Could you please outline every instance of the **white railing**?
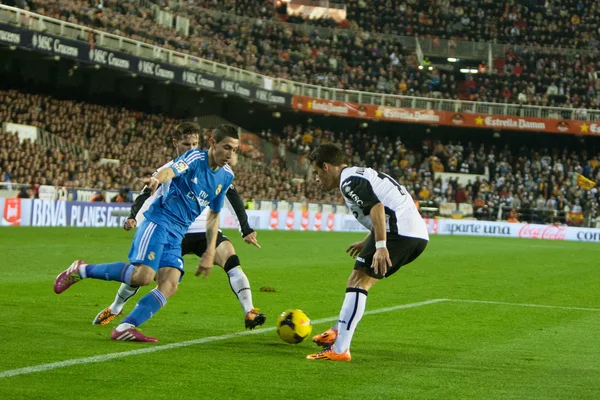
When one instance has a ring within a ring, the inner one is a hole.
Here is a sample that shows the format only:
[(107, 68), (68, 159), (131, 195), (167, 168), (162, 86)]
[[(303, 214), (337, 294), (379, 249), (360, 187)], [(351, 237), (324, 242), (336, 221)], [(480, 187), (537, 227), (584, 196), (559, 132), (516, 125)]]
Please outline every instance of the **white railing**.
[(174, 65), (200, 71), (251, 84), (265, 89), (265, 77), (273, 80), (272, 89), (297, 95), (306, 96), (322, 99), (368, 104), (458, 112), (467, 112), (513, 116), (594, 121), (600, 121), (600, 111), (557, 107), (547, 107), (512, 104), (477, 102), (405, 96), (339, 89), (307, 84), (280, 78), (275, 78), (182, 53), (174, 51), (95, 29), (51, 18), (9, 6), (0, 5), (0, 23), (8, 23), (25, 28), (78, 40), (88, 41), (91, 34), (95, 38), (95, 42), (98, 46), (135, 55), (143, 58), (157, 60)]

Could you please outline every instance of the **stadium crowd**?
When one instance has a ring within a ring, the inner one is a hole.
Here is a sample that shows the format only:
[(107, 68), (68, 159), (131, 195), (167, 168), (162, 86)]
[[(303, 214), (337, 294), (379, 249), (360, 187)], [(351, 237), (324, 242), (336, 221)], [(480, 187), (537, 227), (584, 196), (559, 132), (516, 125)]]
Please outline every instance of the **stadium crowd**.
[[(275, 77), (334, 88), (426, 97), (574, 108), (597, 108), (600, 103), (600, 59), (597, 53), (572, 56), (546, 53), (535, 46), (543, 45), (576, 48), (596, 43), (598, 31), (595, 2), (582, 0), (571, 5), (548, 2), (543, 5), (508, 5), (500, 9), (492, 1), (466, 2), (456, 0), (391, 2), (397, 13), (377, 12), (382, 7), (388, 7), (387, 3), (378, 0), (375, 7), (366, 7), (363, 0), (349, 2), (349, 16), (357, 30), (347, 30), (344, 35), (300, 29), (275, 21), (273, 8), (266, 2), (258, 7), (248, 2), (225, 2), (203, 1), (186, 3), (186, 14), (192, 21), (189, 37), (154, 22), (151, 11), (134, 3), (105, 1), (101, 9), (93, 0), (29, 0), (31, 10), (56, 18), (93, 27), (233, 66)], [(457, 39), (497, 40), (525, 45), (507, 51), (502, 68), (493, 74), (478, 75), (474, 78), (444, 69), (420, 69), (416, 55), (411, 53), (393, 36), (386, 38), (370, 34), (369, 30), (387, 32), (393, 25), (408, 35), (432, 35)], [(581, 18), (579, 23), (565, 21), (565, 13)], [(215, 15), (208, 13), (204, 7), (219, 9), (227, 13)], [(505, 32), (510, 34), (494, 37), (484, 32)], [(447, 31), (447, 27), (459, 25), (461, 29)], [(240, 19), (236, 14), (255, 17)], [(472, 21), (465, 25), (460, 22), (466, 18)], [(418, 26), (425, 31), (419, 32), (412, 30)], [(522, 26), (525, 17), (530, 26)]]
[[(577, 186), (577, 177), (580, 173), (594, 180), (600, 180), (600, 162), (597, 154), (545, 148), (542, 143), (538, 148), (524, 147), (516, 148), (460, 142), (423, 140), (403, 142), (403, 137), (374, 135), (365, 129), (335, 132), (307, 124), (287, 126), (279, 132), (264, 129), (256, 135), (279, 150), (267, 161), (256, 144), (256, 138), (243, 138), (243, 151), (240, 164), (236, 169), (236, 183), (243, 197), (255, 199), (328, 202), (342, 204), (342, 198), (336, 193), (323, 193), (310, 176), (295, 174), (285, 165), (287, 151), (304, 157), (317, 145), (328, 142), (339, 143), (344, 149), (351, 164), (371, 166), (396, 178), (407, 187), (415, 200), (439, 205), (446, 202), (472, 204), (481, 217), (492, 217), (491, 212), (501, 206), (508, 210), (581, 210), (596, 213), (598, 209), (598, 190), (585, 191)], [(137, 191), (143, 184), (139, 178), (147, 177), (155, 168), (175, 156), (168, 134), (179, 121), (164, 116), (23, 93), (16, 91), (0, 91), (0, 120), (36, 126), (88, 151), (77, 156), (64, 149), (44, 148), (38, 143), (22, 141), (13, 133), (3, 131), (0, 137), (0, 177), (13, 183), (38, 184), (115, 189), (125, 186)], [(464, 185), (452, 180), (435, 178), (435, 172), (455, 172), (485, 175)], [(206, 147), (210, 131), (205, 128), (200, 145)], [(102, 164), (107, 159), (119, 161)]]
[[(346, 0), (339, 2), (346, 5), (347, 13), (347, 21), (340, 23), (338, 27), (394, 35), (429, 37), (447, 39), (509, 43), (528, 46), (539, 46), (594, 49), (597, 45), (600, 29), (598, 2), (591, 0), (555, 1), (546, 0), (506, 1), (500, 4), (491, 0), (429, 0), (425, 1), (409, 0)], [(183, 9), (187, 15), (197, 13), (199, 9), (214, 9), (222, 12), (263, 19), (277, 19), (319, 25), (335, 26), (334, 22), (306, 18), (302, 21), (295, 17), (278, 14), (273, 6), (273, 1), (265, 0), (261, 2), (225, 0), (194, 0), (183, 2)], [(181, 9), (177, 1), (157, 0), (153, 2), (164, 8), (175, 10)]]

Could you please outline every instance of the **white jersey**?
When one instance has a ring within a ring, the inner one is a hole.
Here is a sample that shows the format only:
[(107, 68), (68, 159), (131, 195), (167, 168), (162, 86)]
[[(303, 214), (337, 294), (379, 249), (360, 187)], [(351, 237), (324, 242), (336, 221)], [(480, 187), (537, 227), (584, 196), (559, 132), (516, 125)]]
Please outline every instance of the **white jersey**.
[[(171, 181), (168, 181), (161, 184), (154, 194), (151, 195), (144, 203), (138, 212), (135, 218), (138, 225), (139, 225), (145, 220), (144, 213), (148, 209), (152, 203), (169, 191)], [(207, 206), (200, 215), (195, 219), (186, 232), (186, 234), (193, 233), (206, 233), (206, 226), (207, 216), (210, 209)], [(229, 200), (225, 197), (225, 204), (229, 209), (236, 220), (239, 223), (237, 216)], [(157, 169), (154, 174), (155, 174), (164, 169), (169, 167), (173, 164), (173, 160), (169, 162)]]
[(374, 228), (369, 214), (372, 207), (380, 202), (384, 205), (387, 222), (387, 232), (398, 235), (429, 240), (426, 224), (417, 209), (412, 198), (405, 188), (388, 175), (376, 171), (370, 168), (360, 167), (347, 167), (342, 170), (340, 178), (340, 189), (348, 207), (356, 219), (370, 231)]

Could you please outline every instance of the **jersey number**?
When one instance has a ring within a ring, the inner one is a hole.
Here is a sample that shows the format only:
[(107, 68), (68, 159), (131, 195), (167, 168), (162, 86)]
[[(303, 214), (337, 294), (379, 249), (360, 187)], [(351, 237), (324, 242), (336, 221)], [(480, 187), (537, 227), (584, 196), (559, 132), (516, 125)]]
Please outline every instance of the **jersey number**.
[(378, 172), (378, 177), (383, 180), (387, 179), (393, 184), (396, 186), (401, 195), (405, 195), (400, 184), (394, 179), (388, 175), (384, 173), (380, 172)]

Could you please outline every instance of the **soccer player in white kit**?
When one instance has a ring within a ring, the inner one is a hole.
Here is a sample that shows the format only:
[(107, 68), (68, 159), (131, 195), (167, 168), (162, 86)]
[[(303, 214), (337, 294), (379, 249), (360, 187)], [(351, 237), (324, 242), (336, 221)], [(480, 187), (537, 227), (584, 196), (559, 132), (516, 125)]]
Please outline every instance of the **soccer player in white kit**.
[[(232, 291), (236, 296), (244, 312), (244, 324), (247, 329), (253, 329), (265, 323), (266, 317), (253, 304), (249, 280), (240, 266), (240, 261), (232, 244), (226, 236), (219, 230), (217, 237), (216, 246), (215, 264), (221, 266), (227, 274)], [(206, 226), (207, 208), (192, 224), (188, 229), (182, 242), (182, 255), (189, 254), (195, 254), (202, 258), (207, 246), (206, 233)], [(170, 181), (163, 183), (153, 194), (145, 187), (132, 205), (130, 215), (124, 224), (124, 229), (128, 231), (141, 224), (144, 219), (143, 213), (149, 208), (153, 201), (168, 192)], [(239, 222), (241, 233), (245, 242), (260, 248), (256, 238), (256, 233), (249, 225), (243, 201), (232, 184), (227, 191), (225, 203)], [(119, 289), (113, 303), (98, 313), (92, 324), (104, 325), (109, 323), (120, 314), (126, 302), (138, 292), (138, 288), (123, 283)], [(173, 136), (173, 144), (176, 149), (178, 156), (193, 148), (198, 147), (200, 134), (196, 124), (183, 123), (175, 129)], [(173, 160), (158, 169), (156, 173), (162, 169), (170, 167)], [(201, 272), (200, 265), (196, 275)]]
[(324, 351), (306, 356), (311, 360), (351, 361), (350, 346), (355, 329), (364, 313), (369, 289), (381, 279), (389, 277), (405, 265), (415, 260), (426, 248), (429, 238), (426, 226), (406, 188), (387, 175), (369, 168), (348, 166), (344, 161), (344, 154), (341, 148), (332, 144), (324, 144), (315, 149), (309, 156), (316, 178), (329, 191), (338, 188), (341, 192), (349, 209), (357, 220), (371, 232), (363, 241), (354, 243), (346, 251), (356, 260), (354, 268), (348, 280), (345, 297), (337, 322), (333, 327), (321, 334), (313, 337), (315, 343), (324, 347)]

